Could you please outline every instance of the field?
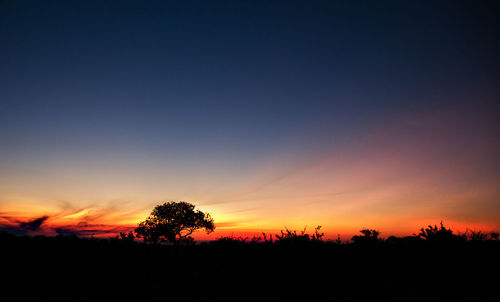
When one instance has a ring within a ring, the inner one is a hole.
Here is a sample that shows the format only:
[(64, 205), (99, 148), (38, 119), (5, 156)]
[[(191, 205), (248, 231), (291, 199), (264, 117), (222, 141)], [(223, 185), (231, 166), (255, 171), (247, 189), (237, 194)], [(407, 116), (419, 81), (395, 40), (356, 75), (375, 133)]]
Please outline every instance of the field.
[(0, 236), (3, 255), (2, 275), (8, 277), (2, 283), (4, 301), (84, 301), (107, 300), (175, 301), (264, 300), (280, 301), (293, 300), (316, 301), (369, 301), (373, 300), (394, 301), (498, 301), (500, 240), (473, 240), (437, 241), (395, 238), (346, 244), (317, 240), (247, 241), (231, 238), (200, 244), (176, 245), (147, 244), (140, 242), (115, 239), (81, 239), (74, 237), (20, 237), (4, 233)]

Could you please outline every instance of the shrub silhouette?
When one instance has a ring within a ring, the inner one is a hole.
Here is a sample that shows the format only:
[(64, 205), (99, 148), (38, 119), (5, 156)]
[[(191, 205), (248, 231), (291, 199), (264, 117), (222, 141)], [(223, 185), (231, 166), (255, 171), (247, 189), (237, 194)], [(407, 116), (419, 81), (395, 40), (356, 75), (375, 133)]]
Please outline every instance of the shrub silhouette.
[(116, 239), (126, 242), (134, 242), (135, 238), (133, 232), (124, 233), (126, 232), (120, 232), (118, 237), (117, 235), (115, 238)]
[(394, 244), (398, 245), (407, 244), (415, 244), (415, 243), (424, 241), (423, 239), (417, 236), (407, 236), (403, 237), (391, 236), (387, 238), (385, 242), (389, 244)]
[(269, 236), (264, 232), (262, 232), (263, 238), (263, 243), (270, 244), (274, 243), (273, 242), (273, 234), (270, 234)]
[(285, 231), (281, 230), (281, 235), (276, 234), (277, 243), (286, 244), (302, 244), (312, 242), (321, 242), (324, 233), (320, 233), (321, 226), (316, 226), (314, 234), (310, 235), (306, 233), (306, 228), (299, 233), (294, 230), (290, 230), (287, 228), (285, 228)]
[(445, 227), (441, 221), (439, 229), (436, 224), (435, 226), (430, 225), (426, 228), (421, 228), (420, 233), (416, 236), (423, 239), (429, 242), (440, 242), (461, 241), (465, 241), (465, 236), (454, 235), (452, 230)]
[(190, 236), (193, 232), (199, 229), (205, 229), (207, 234), (213, 232), (215, 228), (213, 220), (209, 214), (206, 214), (199, 210), (195, 210), (195, 205), (185, 202), (169, 202), (155, 207), (148, 218), (139, 224), (135, 231), (138, 237), (144, 239), (144, 241), (154, 243), (167, 241), (176, 244), (180, 242), (190, 242), (193, 240)]
[(465, 233), (466, 234), (463, 234), (467, 240), (472, 241), (484, 241), (488, 239), (488, 234), (481, 231), (471, 230), (467, 229)]
[(378, 237), (380, 233), (379, 231), (367, 229), (363, 229), (359, 232), (363, 234), (364, 235), (356, 235), (351, 238), (351, 240), (355, 243), (374, 243), (379, 241)]
[(248, 238), (249, 237), (236, 237), (232, 235), (230, 236), (225, 236), (217, 238), (216, 240), (211, 243), (218, 246), (238, 246), (243, 245), (247, 242)]

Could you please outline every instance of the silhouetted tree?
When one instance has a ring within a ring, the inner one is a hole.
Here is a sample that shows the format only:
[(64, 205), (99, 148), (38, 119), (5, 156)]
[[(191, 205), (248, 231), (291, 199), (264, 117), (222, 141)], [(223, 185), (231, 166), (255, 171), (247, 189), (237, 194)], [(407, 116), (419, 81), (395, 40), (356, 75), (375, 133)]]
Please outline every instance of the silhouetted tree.
[(358, 235), (353, 236), (351, 239), (354, 243), (369, 243), (367, 242), (373, 243), (378, 241), (379, 240), (378, 237), (380, 233), (378, 231), (374, 230), (366, 229), (364, 229), (360, 231), (363, 235), (362, 236)]
[(199, 210), (195, 210), (195, 205), (185, 202), (169, 202), (155, 207), (148, 218), (139, 224), (135, 231), (138, 237), (142, 237), (146, 242), (156, 242), (167, 241), (175, 244), (180, 241), (193, 240), (190, 236), (195, 230), (204, 229), (208, 233), (213, 232), (215, 228), (214, 222), (210, 215), (206, 214)]

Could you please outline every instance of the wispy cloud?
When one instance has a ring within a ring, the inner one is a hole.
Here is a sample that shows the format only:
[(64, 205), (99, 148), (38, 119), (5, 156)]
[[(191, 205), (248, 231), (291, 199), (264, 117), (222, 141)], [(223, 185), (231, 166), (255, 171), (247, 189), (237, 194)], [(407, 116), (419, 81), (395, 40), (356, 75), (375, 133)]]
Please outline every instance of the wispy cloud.
[(36, 217), (25, 217), (30, 214), (25, 212), (22, 216), (17, 212), (1, 212), (0, 219), (0, 229), (9, 232), (22, 235), (56, 235), (61, 234), (66, 235), (89, 236), (109, 236), (124, 231), (129, 231), (133, 229), (133, 225), (127, 224), (122, 222), (137, 215), (136, 211), (121, 209), (115, 204), (101, 206), (93, 205), (82, 207), (77, 207), (67, 201), (63, 201), (58, 203), (61, 209), (57, 212)]

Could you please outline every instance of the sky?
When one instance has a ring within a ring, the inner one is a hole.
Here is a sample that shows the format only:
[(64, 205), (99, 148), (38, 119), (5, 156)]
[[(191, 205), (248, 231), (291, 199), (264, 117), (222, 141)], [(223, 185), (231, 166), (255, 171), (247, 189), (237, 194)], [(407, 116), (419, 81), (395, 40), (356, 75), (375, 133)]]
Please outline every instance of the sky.
[(146, 218), (155, 205), (168, 201), (186, 201), (211, 214), (217, 224), (216, 232), (205, 239), (230, 234), (249, 234), (321, 226), (329, 238), (350, 235), (365, 227), (381, 230), (382, 236), (412, 234), (423, 226), (443, 222), (456, 230), (471, 229), (489, 231), (500, 229), (500, 43), (500, 4), (492, 1), (0, 1), (0, 229), (22, 234), (69, 234), (110, 236), (118, 231), (130, 229)]

